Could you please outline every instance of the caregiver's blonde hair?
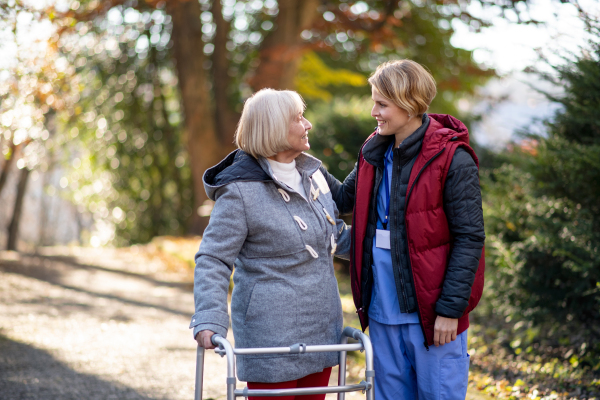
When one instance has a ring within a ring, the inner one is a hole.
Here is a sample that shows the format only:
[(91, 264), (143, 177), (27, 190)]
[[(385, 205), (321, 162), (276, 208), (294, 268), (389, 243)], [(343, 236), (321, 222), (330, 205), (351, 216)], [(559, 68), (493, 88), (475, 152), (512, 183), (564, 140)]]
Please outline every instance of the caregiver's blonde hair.
[(389, 61), (379, 65), (377, 69), (367, 81), (384, 97), (389, 100), (402, 109), (408, 112), (410, 117), (416, 116), (420, 116), (426, 112), (430, 104), (436, 95), (437, 91), (435, 81), (431, 74), (422, 66), (418, 63), (407, 59), (402, 60)]
[(288, 139), (289, 125), (292, 120), (299, 117), (305, 111), (305, 104), (300, 95), (294, 91), (267, 89), (259, 91), (246, 100), (240, 120), (237, 127), (235, 138), (236, 145), (242, 150), (255, 157), (270, 157), (282, 151), (290, 149)]

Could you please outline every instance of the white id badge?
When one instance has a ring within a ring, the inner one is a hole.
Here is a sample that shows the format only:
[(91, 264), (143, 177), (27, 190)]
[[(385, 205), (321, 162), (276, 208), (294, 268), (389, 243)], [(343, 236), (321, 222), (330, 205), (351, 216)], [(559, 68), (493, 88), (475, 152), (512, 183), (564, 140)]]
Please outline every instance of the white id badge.
[(390, 232), (389, 230), (385, 230), (377, 229), (376, 232), (376, 247), (378, 248), (387, 249), (391, 249), (390, 242)]

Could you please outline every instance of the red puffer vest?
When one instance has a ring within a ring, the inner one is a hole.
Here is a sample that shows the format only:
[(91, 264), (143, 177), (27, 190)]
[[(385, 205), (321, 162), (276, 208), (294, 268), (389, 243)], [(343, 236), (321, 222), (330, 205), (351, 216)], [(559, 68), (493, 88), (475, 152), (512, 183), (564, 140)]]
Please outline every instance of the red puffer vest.
[[(441, 294), (446, 270), (453, 243), (443, 205), (443, 196), (445, 180), (456, 149), (460, 146), (469, 152), (478, 166), (478, 159), (469, 145), (468, 131), (462, 122), (449, 115), (429, 114), (430, 124), (424, 136), (421, 150), (412, 169), (406, 196), (405, 219), (410, 263), (413, 275), (420, 320), (428, 345), (433, 345), (434, 325), (436, 317), (435, 305)], [(359, 155), (352, 233), (351, 266), (351, 277), (353, 296), (363, 330), (369, 325), (366, 314), (362, 308), (361, 273), (363, 261), (363, 244), (367, 228), (370, 202), (373, 195), (375, 175), (375, 167), (365, 160), (361, 151)], [(481, 297), (484, 283), (485, 260), (482, 252), (467, 308), (458, 322), (458, 335), (469, 327), (468, 313), (475, 308)], [(367, 139), (366, 143), (376, 134)]]

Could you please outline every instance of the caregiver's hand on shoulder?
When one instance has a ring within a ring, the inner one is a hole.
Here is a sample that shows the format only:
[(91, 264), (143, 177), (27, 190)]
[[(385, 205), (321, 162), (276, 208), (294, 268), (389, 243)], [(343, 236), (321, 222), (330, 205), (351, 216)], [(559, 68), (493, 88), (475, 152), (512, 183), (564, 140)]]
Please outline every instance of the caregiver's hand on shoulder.
[(197, 340), (199, 346), (204, 348), (207, 349), (213, 349), (217, 346), (212, 345), (211, 338), (215, 333), (213, 331), (207, 330), (201, 330), (196, 336), (196, 342)]
[(437, 315), (434, 326), (434, 345), (437, 347), (445, 344), (455, 340), (457, 336), (458, 319), (444, 317)]

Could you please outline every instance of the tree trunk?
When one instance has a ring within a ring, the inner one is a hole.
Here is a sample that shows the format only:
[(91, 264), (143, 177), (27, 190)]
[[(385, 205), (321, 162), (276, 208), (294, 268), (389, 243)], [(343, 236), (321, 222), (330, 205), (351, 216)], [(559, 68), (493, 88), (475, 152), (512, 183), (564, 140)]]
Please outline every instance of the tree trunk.
[(229, 103), (228, 96), (230, 88), (231, 77), (229, 75), (229, 65), (228, 52), (226, 45), (230, 28), (230, 23), (223, 18), (222, 11), (222, 6), (220, 0), (214, 0), (211, 11), (213, 16), (213, 20), (216, 26), (216, 32), (214, 40), (214, 50), (212, 58), (213, 92), (215, 100), (215, 110), (216, 130), (222, 145), (229, 150), (233, 150), (233, 140), (237, 123), (241, 115), (234, 111)]
[(12, 136), (10, 139), (11, 143), (10, 146), (10, 150), (8, 154), (8, 158), (5, 161), (0, 172), (0, 196), (7, 180), (10, 170), (14, 162), (15, 158), (15, 153), (17, 150), (17, 146), (14, 144)]
[[(218, 162), (226, 154), (233, 149), (233, 135), (239, 116), (228, 104), (227, 95), (229, 84), (227, 51), (225, 46), (230, 25), (223, 19), (220, 0), (215, 0), (212, 7), (213, 17), (217, 28), (212, 70), (213, 80), (212, 85), (215, 107), (212, 106), (211, 90), (207, 65), (208, 60), (203, 51), (201, 11), (198, 1), (179, 1), (167, 2), (167, 11), (173, 19), (172, 41), (182, 99), (183, 110), (185, 117), (185, 134), (192, 175), (194, 198), (194, 212), (189, 232), (195, 234), (201, 234), (208, 223), (208, 217), (201, 217), (197, 211), (207, 198), (203, 187), (202, 178), (204, 171)], [(251, 84), (257, 90), (266, 87), (278, 89), (294, 89), (293, 81), (296, 74), (303, 49), (300, 34), (302, 30), (308, 28), (316, 17), (319, 0), (280, 0), (275, 30), (264, 40), (260, 56), (260, 63)]]
[(38, 242), (40, 246), (48, 246), (53, 244), (53, 232), (47, 232), (49, 231), (48, 227), (51, 226), (51, 215), (54, 208), (54, 197), (48, 196), (44, 191), (51, 181), (54, 165), (53, 160), (49, 162), (48, 169), (44, 172), (42, 180), (42, 193), (40, 197), (40, 212), (39, 219), (40, 223), (39, 228), (39, 237)]
[[(52, 197), (45, 194), (44, 191), (52, 179), (52, 173), (57, 162), (54, 148), (49, 147), (46, 154), (48, 167), (44, 173), (42, 181), (42, 193), (40, 197), (40, 205), (38, 245), (45, 246), (54, 245), (56, 229), (49, 229), (52, 231), (47, 233), (49, 225), (51, 227), (51, 217), (55, 201), (53, 195)], [(56, 112), (54, 108), (51, 108), (44, 116), (44, 124), (49, 133), (49, 137), (53, 137), (56, 133)]]
[(23, 202), (30, 173), (30, 170), (25, 166), (21, 171), (21, 172), (17, 188), (17, 193), (11, 221), (8, 228), (8, 233), (7, 250), (17, 251), (17, 243), (20, 219), (22, 214)]
[(294, 89), (294, 79), (297, 73), (301, 56), (304, 50), (300, 33), (310, 27), (318, 14), (317, 9), (320, 4), (319, 0), (278, 0), (279, 10), (275, 23), (275, 28), (265, 39), (262, 44), (259, 57), (260, 63), (249, 83), (255, 91), (267, 87), (277, 89)]
[(215, 130), (214, 114), (211, 105), (210, 90), (207, 70), (204, 65), (207, 59), (203, 52), (202, 27), (200, 17), (201, 9), (198, 1), (175, 1), (167, 3), (167, 11), (173, 19), (173, 30), (172, 35), (174, 56), (176, 64), (185, 120), (185, 134), (192, 176), (194, 199), (194, 211), (189, 232), (195, 234), (201, 234), (208, 223), (208, 217), (201, 217), (197, 210), (207, 198), (203, 187), (202, 178), (204, 171), (215, 164), (221, 159), (224, 152)]

